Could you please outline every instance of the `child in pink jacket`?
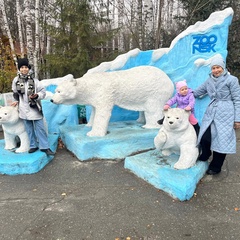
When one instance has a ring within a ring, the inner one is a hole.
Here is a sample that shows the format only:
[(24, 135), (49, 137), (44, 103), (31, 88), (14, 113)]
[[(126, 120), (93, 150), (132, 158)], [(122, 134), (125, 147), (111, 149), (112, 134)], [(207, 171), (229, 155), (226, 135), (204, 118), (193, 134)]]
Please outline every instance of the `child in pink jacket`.
[[(199, 128), (200, 128), (198, 122), (198, 121), (194, 115), (194, 110), (195, 100), (192, 89), (187, 86), (186, 80), (184, 80), (176, 83), (176, 87), (177, 91), (175, 95), (170, 99), (167, 102), (164, 106), (164, 110), (165, 110), (169, 109), (172, 105), (177, 104), (176, 108), (181, 108), (186, 110), (187, 111), (191, 111), (189, 118), (190, 123), (192, 124), (198, 136)], [(157, 122), (160, 124), (162, 124), (163, 120), (164, 119), (162, 119)]]

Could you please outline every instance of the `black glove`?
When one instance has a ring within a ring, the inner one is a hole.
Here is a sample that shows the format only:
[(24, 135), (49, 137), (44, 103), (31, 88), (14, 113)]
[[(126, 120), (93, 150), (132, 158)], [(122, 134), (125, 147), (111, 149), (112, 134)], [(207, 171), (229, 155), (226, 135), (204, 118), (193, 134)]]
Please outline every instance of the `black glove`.
[(28, 97), (31, 99), (37, 99), (38, 98), (38, 94), (32, 94)]
[(13, 93), (13, 98), (17, 101), (19, 101), (19, 94), (16, 92)]

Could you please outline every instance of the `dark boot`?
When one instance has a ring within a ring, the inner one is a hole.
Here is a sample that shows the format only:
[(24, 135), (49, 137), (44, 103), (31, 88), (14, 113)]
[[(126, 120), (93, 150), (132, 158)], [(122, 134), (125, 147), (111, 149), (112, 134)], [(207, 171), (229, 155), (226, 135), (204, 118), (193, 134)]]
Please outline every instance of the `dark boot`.
[(207, 161), (211, 155), (212, 154), (210, 149), (211, 147), (211, 131), (210, 126), (203, 135), (200, 142), (201, 148), (201, 154), (198, 159), (200, 161)]
[(209, 165), (207, 172), (207, 174), (212, 175), (214, 175), (220, 173), (221, 171), (222, 166), (226, 157), (226, 154), (220, 153), (213, 151), (213, 158), (210, 164)]
[(34, 147), (36, 148), (30, 148), (28, 152), (29, 153), (33, 153), (37, 151), (38, 149), (38, 147)]
[(49, 148), (47, 149), (41, 149), (41, 151), (46, 153), (48, 155), (54, 155), (55, 153)]
[(200, 129), (200, 127), (198, 123), (192, 126), (194, 127), (197, 137), (198, 136)]

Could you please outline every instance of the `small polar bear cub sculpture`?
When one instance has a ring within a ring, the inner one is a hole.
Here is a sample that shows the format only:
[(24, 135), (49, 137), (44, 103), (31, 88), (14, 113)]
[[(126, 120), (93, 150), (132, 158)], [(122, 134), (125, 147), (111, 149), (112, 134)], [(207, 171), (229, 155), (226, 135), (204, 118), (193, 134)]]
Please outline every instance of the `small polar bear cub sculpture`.
[(186, 169), (191, 167), (195, 165), (197, 158), (199, 153), (197, 145), (197, 138), (196, 133), (193, 127), (189, 121), (189, 115), (190, 113), (182, 109), (178, 108), (171, 108), (163, 112), (165, 116), (162, 127), (159, 131), (157, 135), (154, 139), (154, 144), (157, 150), (160, 150), (164, 156), (168, 156), (173, 153), (180, 155), (178, 161), (174, 164), (174, 168), (179, 169)]
[(16, 138), (18, 136), (20, 140), (20, 147), (16, 149), (15, 153), (16, 152), (18, 153), (27, 152), (29, 149), (29, 139), (22, 119), (19, 118), (18, 109), (18, 107), (8, 106), (4, 106), (6, 107), (0, 107), (0, 124), (2, 124), (2, 128), (4, 133), (5, 145), (5, 149), (9, 150), (13, 149), (17, 147), (17, 143)]
[(88, 136), (97, 136), (101, 137), (106, 135), (109, 122), (114, 105), (130, 110), (144, 112), (146, 122), (143, 128), (159, 128), (157, 121), (163, 117), (162, 112), (163, 107), (166, 101), (172, 96), (174, 88), (172, 81), (163, 71), (158, 68), (150, 66), (139, 66), (126, 70), (122, 70), (110, 72), (90, 73), (85, 74), (82, 78), (74, 79), (60, 83), (56, 89), (51, 101), (56, 104), (75, 104), (88, 105), (92, 106), (92, 111), (90, 119), (87, 126), (92, 126), (92, 130), (87, 133)]

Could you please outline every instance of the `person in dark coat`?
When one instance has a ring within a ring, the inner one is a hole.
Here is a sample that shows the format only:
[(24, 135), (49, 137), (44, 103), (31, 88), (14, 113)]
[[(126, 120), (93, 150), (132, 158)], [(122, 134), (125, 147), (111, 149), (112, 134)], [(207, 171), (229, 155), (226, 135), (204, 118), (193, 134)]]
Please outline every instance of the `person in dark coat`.
[(208, 161), (208, 160), (212, 154), (212, 160), (209, 165), (207, 172), (207, 174), (212, 175), (219, 174), (227, 154), (232, 154), (236, 153), (236, 135), (235, 130), (240, 128), (240, 88), (238, 78), (232, 75), (226, 70), (225, 63), (222, 57), (214, 57), (211, 63), (211, 72), (208, 79), (194, 91), (195, 98), (208, 94), (211, 100), (204, 114), (198, 138), (198, 144), (200, 143), (202, 152), (198, 159), (201, 161)]

